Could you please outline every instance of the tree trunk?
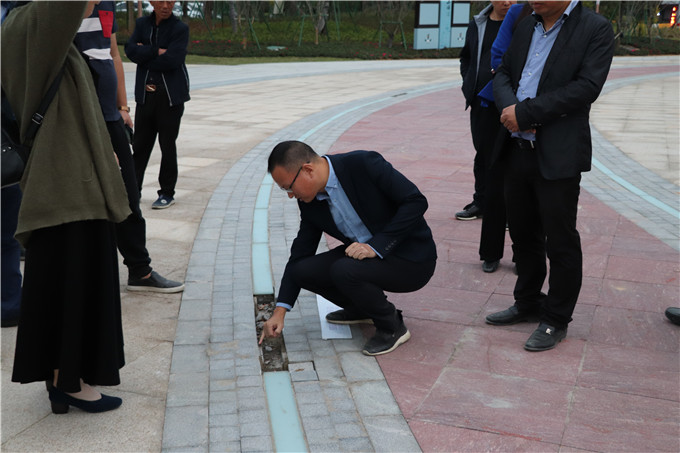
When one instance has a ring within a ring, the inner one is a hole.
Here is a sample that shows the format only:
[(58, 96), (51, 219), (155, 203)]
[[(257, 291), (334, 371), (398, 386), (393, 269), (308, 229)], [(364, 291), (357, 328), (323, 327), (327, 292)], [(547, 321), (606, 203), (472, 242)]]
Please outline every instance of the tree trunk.
[(204, 0), (204, 6), (203, 10), (204, 16), (208, 29), (211, 30), (213, 29), (213, 21), (212, 23), (214, 5), (214, 1), (210, 0), (206, 0), (205, 2)]
[(126, 1), (127, 19), (127, 29), (129, 33), (131, 33), (134, 27), (135, 20), (134, 11), (134, 2), (132, 1)]
[(143, 16), (143, 2), (141, 1), (137, 1), (137, 17), (140, 18)]
[(236, 6), (236, 2), (234, 1), (230, 1), (229, 4), (229, 15), (232, 29), (232, 33), (235, 34), (238, 30), (238, 12)]

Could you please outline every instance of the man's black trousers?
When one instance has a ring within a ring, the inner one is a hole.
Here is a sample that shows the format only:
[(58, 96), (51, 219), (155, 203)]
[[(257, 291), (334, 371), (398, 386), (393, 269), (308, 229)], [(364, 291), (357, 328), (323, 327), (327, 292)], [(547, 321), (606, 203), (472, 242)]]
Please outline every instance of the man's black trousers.
[(412, 292), (422, 288), (430, 279), (434, 272), (436, 261), (418, 263), (404, 260), (390, 255), (383, 259), (377, 258), (358, 260), (345, 256), (345, 246), (339, 246), (332, 250), (299, 260), (288, 269), (296, 283), (303, 288), (320, 295), (344, 309), (351, 315), (360, 318), (367, 317), (372, 318), (377, 329), (393, 332), (399, 328), (401, 320), (394, 305), (388, 301), (384, 291), (399, 293)]
[(170, 106), (167, 94), (164, 87), (160, 87), (154, 92), (146, 92), (145, 103), (136, 103), (135, 120), (134, 151), (133, 155), (136, 172), (136, 177), (139, 194), (142, 189), (144, 175), (157, 135), (162, 155), (158, 180), (160, 187), (158, 194), (173, 198), (175, 193), (175, 188), (178, 176), (178, 169), (176, 140), (178, 136), (181, 120), (184, 110), (184, 104)]
[(119, 120), (106, 123), (113, 147), (118, 159), (124, 183), (126, 188), (129, 205), (132, 212), (128, 218), (120, 223), (116, 224), (117, 246), (124, 259), (124, 263), (128, 268), (129, 278), (134, 280), (142, 278), (151, 272), (149, 253), (146, 248), (146, 225), (140, 207), (139, 192), (135, 175), (135, 168), (130, 147), (123, 120)]
[[(537, 149), (521, 149), (513, 142), (506, 160), (505, 190), (509, 227), (518, 276), (514, 291), (515, 303), (518, 309), (540, 311), (540, 320), (558, 328), (563, 328), (571, 321), (582, 283), (582, 253), (579, 233), (576, 227), (578, 202), (581, 176), (556, 180), (547, 180), (541, 176), (538, 165)], [(550, 263), (549, 289), (547, 297), (540, 293), (547, 274), (546, 253)]]

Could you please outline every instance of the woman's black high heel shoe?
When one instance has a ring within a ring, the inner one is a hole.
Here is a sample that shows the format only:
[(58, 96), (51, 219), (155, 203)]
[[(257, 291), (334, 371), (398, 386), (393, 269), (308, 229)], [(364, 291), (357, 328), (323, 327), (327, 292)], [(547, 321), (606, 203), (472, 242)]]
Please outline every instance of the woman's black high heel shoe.
[(121, 398), (109, 396), (102, 394), (100, 399), (95, 401), (88, 401), (75, 398), (59, 390), (55, 386), (48, 389), (53, 414), (64, 414), (68, 412), (69, 406), (73, 406), (87, 412), (94, 413), (109, 411), (117, 408), (123, 403)]

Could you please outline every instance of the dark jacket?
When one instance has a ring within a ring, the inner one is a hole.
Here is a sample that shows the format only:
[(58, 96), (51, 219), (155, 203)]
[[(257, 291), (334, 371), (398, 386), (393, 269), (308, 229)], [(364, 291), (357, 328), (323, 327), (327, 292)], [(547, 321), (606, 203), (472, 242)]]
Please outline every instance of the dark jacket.
[[(189, 27), (173, 15), (159, 24), (157, 32), (157, 38), (153, 44), (151, 40), (156, 21), (155, 12), (150, 15), (137, 19), (134, 30), (125, 47), (125, 52), (128, 58), (137, 65), (135, 91), (135, 102), (144, 104), (145, 100), (145, 87), (150, 71), (160, 71), (162, 75), (171, 106), (179, 105), (189, 100), (189, 79), (185, 61), (187, 50), (189, 34)], [(163, 55), (158, 55), (158, 48), (168, 49)]]
[[(528, 19), (520, 22), (494, 78), (494, 95), (499, 112), (509, 105), (516, 104), (516, 115), (520, 130), (536, 129), (536, 137), (539, 166), (542, 177), (551, 180), (573, 177), (591, 169), (592, 147), (589, 120), (590, 107), (599, 95), (608, 75), (614, 52), (614, 38), (612, 28), (607, 19), (584, 7), (580, 2), (573, 10), (564, 23), (548, 57), (540, 78), (536, 97), (518, 103), (516, 93), (530, 46), (536, 19)], [(495, 154), (499, 153), (502, 147), (497, 147)]]
[[(423, 216), (428, 207), (426, 198), (411, 181), (398, 171), (377, 152), (369, 151), (356, 151), (343, 154), (329, 155), (336, 175), (354, 209), (373, 236), (367, 243), (383, 256), (393, 255), (414, 262), (428, 262), (436, 259), (436, 248), (431, 231)], [(321, 236), (324, 232), (348, 245), (353, 242), (338, 230), (332, 216), (327, 201), (314, 200), (309, 203), (298, 201), (301, 217), (298, 234), (292, 245), (290, 257), (282, 278), (278, 299), (292, 305), (297, 298), (300, 288), (288, 275), (287, 268), (300, 259), (315, 255)]]
[(477, 79), (479, 62), (481, 54), (481, 48), (488, 18), (493, 9), (492, 5), (488, 5), (470, 21), (467, 29), (465, 42), (460, 54), (460, 72), (463, 80), (462, 89), (466, 102), (466, 110), (472, 103), (476, 95), (475, 88)]

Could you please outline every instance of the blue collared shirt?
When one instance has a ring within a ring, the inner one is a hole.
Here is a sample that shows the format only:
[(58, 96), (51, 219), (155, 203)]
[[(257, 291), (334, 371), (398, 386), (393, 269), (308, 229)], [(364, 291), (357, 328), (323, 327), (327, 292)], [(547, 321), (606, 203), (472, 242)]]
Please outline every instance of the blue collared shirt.
[[(537, 93), (538, 86), (544, 66), (564, 22), (574, 8), (578, 4), (578, 0), (572, 0), (560, 19), (546, 32), (542, 21), (536, 23), (526, 62), (522, 72), (516, 96), (519, 102), (529, 98), (535, 98)], [(527, 131), (521, 131), (512, 134), (513, 137), (519, 137), (529, 140), (535, 140), (535, 134)]]
[(373, 236), (363, 223), (351, 204), (334, 171), (331, 161), (327, 156), (322, 156), (327, 160), (329, 167), (329, 176), (325, 189), (326, 193), (321, 193), (317, 194), (316, 198), (321, 201), (326, 200), (335, 223), (338, 228), (346, 237), (355, 242), (366, 243)]
[[(327, 156), (322, 156), (327, 160), (329, 167), (329, 175), (327, 183), (325, 187), (325, 193), (320, 193), (316, 195), (316, 199), (322, 201), (326, 200), (328, 204), (332, 216), (337, 227), (346, 237), (355, 242), (367, 243), (373, 236), (362, 221), (351, 204), (335, 173), (333, 166), (330, 160)], [(290, 310), (293, 306), (284, 302), (277, 302), (276, 307), (280, 306)], [(380, 258), (383, 258), (378, 252), (373, 249)]]

